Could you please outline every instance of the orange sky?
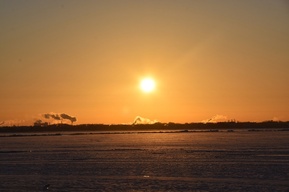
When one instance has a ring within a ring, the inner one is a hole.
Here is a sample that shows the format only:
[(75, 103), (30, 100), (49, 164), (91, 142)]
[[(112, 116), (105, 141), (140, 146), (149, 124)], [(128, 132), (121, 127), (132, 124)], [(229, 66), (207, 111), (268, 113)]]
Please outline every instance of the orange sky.
[[(14, 125), (31, 124), (45, 113), (65, 113), (77, 118), (77, 123), (129, 123), (139, 116), (162, 122), (199, 122), (214, 117), (220, 121), (234, 119), (240, 121), (289, 120), (289, 3), (282, 0), (233, 1), (229, 0), (213, 1), (169, 0), (165, 1), (159, 0), (80, 1), (76, 0), (41, 1), (35, 0), (20, 1), (1, 0), (0, 5), (0, 89), (0, 121), (5, 125)], [(140, 79), (147, 76), (154, 78), (156, 82), (156, 91), (145, 95), (139, 88)]]

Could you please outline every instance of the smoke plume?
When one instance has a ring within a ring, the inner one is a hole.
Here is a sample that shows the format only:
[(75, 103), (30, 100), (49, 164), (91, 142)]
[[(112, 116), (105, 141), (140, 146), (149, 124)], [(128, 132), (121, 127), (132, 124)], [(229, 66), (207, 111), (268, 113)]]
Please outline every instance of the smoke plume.
[(153, 124), (158, 122), (159, 121), (153, 120), (151, 120), (147, 118), (142, 118), (144, 117), (137, 116), (134, 121), (133, 124), (133, 125), (140, 124)]
[(222, 122), (227, 120), (227, 116), (221, 115), (216, 115), (211, 118), (206, 120), (204, 120), (201, 122), (207, 123), (211, 123)]
[(47, 122), (43, 122), (43, 121), (39, 119), (34, 122), (34, 126), (39, 126), (37, 127), (41, 126), (39, 127), (45, 127), (49, 125), (49, 123)]
[(64, 120), (69, 120), (71, 123), (72, 124), (77, 121), (76, 117), (74, 117), (64, 113), (59, 114), (55, 113), (48, 113), (41, 115), (46, 119), (50, 119), (60, 121), (62, 122)]
[(63, 113), (59, 115), (61, 116), (60, 117), (63, 119), (67, 119), (71, 121), (71, 124), (73, 124), (73, 122), (77, 121), (76, 117), (73, 117)]
[(18, 126), (23, 124), (27, 121), (23, 120), (7, 120), (0, 122), (0, 125), (5, 126)]

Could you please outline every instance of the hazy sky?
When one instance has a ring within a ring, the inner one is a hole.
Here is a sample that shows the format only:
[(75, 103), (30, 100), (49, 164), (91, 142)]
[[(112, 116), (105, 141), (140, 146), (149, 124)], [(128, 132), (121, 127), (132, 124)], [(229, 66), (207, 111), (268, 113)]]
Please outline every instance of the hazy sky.
[[(289, 120), (289, 2), (284, 0), (171, 0), (44, 0), (0, 0), (0, 123), (11, 124), (31, 124), (44, 113), (65, 113), (78, 118), (77, 123), (131, 123), (137, 115), (162, 122), (198, 122), (215, 117), (226, 120), (233, 119), (240, 121)], [(150, 93), (143, 93), (139, 88), (140, 79), (147, 76), (153, 77), (156, 82), (156, 90)]]

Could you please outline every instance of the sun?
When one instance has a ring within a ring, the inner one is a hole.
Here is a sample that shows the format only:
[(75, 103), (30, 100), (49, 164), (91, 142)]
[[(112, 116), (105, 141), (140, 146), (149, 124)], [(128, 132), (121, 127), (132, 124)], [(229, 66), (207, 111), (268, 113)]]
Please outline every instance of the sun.
[(155, 81), (151, 78), (147, 77), (147, 78), (142, 79), (140, 83), (140, 87), (143, 92), (148, 93), (152, 92), (155, 88)]

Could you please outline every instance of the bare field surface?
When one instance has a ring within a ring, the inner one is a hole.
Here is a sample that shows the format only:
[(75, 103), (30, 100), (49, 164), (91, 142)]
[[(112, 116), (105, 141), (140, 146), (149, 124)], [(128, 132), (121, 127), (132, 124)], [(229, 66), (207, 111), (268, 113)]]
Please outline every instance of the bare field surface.
[(174, 191), (193, 191), (197, 192), (214, 191), (289, 191), (289, 132), (271, 132), (262, 131), (258, 132), (196, 132), (174, 133), (148, 133), (134, 132), (118, 134), (91, 134), (79, 135), (75, 134), (44, 136), (0, 137), (0, 191), (61, 191), (65, 192), (78, 191), (101, 191), (105, 192), (114, 191), (128, 191), (132, 192), (149, 191), (155, 192)]

